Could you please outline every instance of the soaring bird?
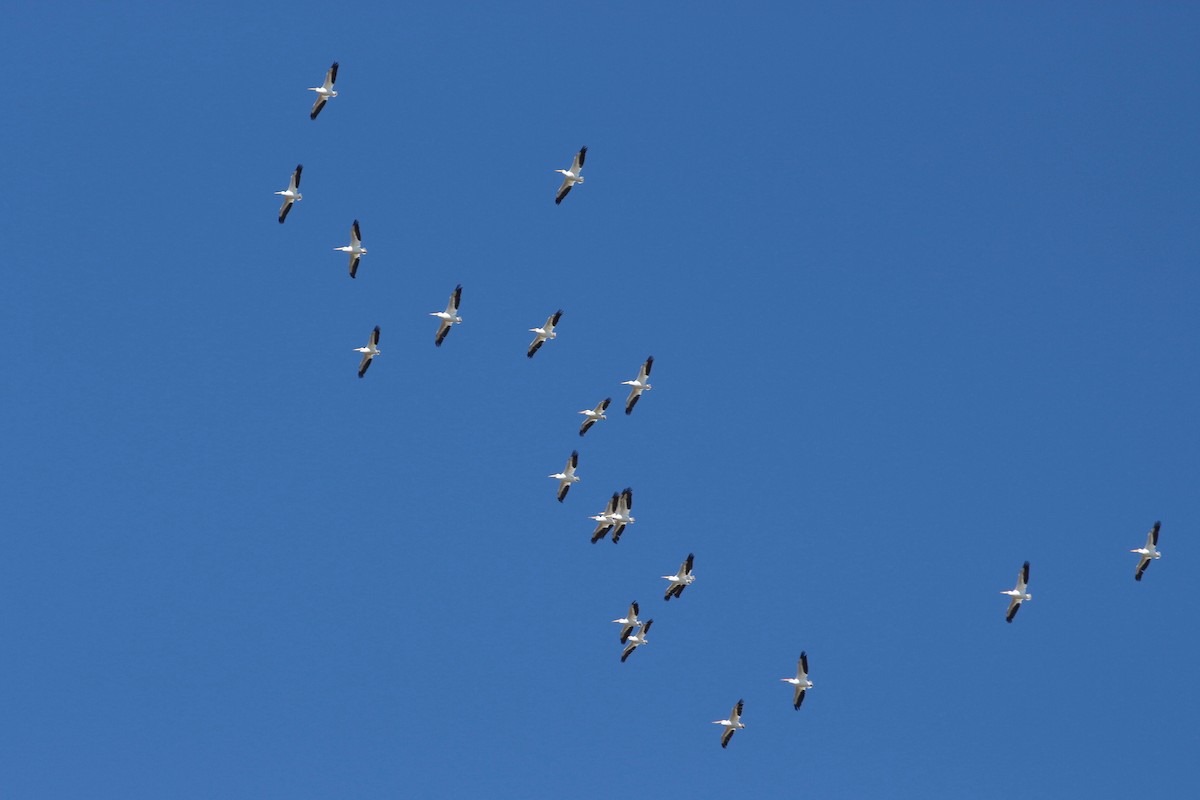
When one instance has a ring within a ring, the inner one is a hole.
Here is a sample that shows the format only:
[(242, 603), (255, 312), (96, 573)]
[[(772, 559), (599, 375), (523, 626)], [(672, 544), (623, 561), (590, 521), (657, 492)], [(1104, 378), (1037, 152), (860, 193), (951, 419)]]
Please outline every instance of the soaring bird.
[(648, 643), (646, 636), (653, 622), (653, 618), (640, 625), (636, 633), (628, 637), (626, 641), (626, 647), (621, 656), (621, 662), (624, 663), (631, 654), (639, 647)]
[(361, 256), (369, 252), (362, 245), (359, 222), (357, 219), (353, 221), (351, 229), (351, 239), (349, 245), (334, 248), (335, 251), (341, 251), (349, 254), (349, 274), (352, 279), (356, 277), (356, 273), (360, 260)]
[(624, 644), (634, 629), (642, 623), (638, 620), (639, 607), (637, 601), (632, 601), (626, 616), (612, 621), (621, 625), (622, 627), (620, 638), (621, 643)]
[(1022, 602), (1027, 601), (1032, 599), (1032, 595), (1027, 591), (1030, 564), (1025, 560), (1015, 588), (1001, 592), (1011, 598), (1006, 615), (1006, 622), (1011, 623), (1017, 612)]
[(665, 575), (660, 577), (671, 582), (664, 596), (664, 600), (668, 601), (673, 596), (680, 597), (683, 590), (695, 580), (695, 576), (692, 573), (694, 554), (689, 553), (687, 557), (675, 575)]
[(585, 409), (577, 412), (587, 417), (580, 427), (579, 434), (581, 437), (598, 421), (606, 419), (605, 411), (611, 402), (611, 397), (605, 399), (593, 409)]
[(617, 543), (627, 525), (636, 522), (635, 518), (630, 513), (632, 505), (632, 488), (626, 488), (619, 494), (615, 508), (608, 518), (614, 525), (612, 536), (613, 543)]
[(580, 175), (585, 161), (587, 151), (587, 147), (583, 146), (575, 156), (569, 170), (558, 169), (554, 171), (564, 176), (563, 182), (558, 190), (555, 201), (559, 205), (565, 197), (576, 183), (584, 183), (584, 178)]
[(629, 416), (640, 398), (642, 392), (651, 390), (652, 386), (648, 381), (654, 359), (651, 355), (643, 364), (636, 379), (629, 381), (620, 382), (624, 385), (629, 385), (631, 390), (626, 402), (625, 412)]
[(378, 349), (378, 345), (380, 334), (380, 326), (375, 326), (371, 335), (367, 346), (353, 349), (363, 354), (358, 370), (358, 377), (362, 378), (365, 374), (374, 358), (382, 352)]
[(578, 465), (578, 451), (573, 451), (564, 470), (565, 471), (547, 476), (560, 482), (557, 494), (557, 499), (561, 503), (567, 495), (572, 484), (580, 481), (580, 477), (574, 473)]
[(530, 329), (530, 332), (535, 332), (535, 338), (528, 348), (527, 357), (531, 359), (534, 355), (548, 339), (555, 339), (557, 335), (555, 328), (564, 312), (560, 309), (551, 315), (547, 320), (543, 327)]
[(1149, 564), (1151, 559), (1157, 559), (1161, 557), (1161, 553), (1157, 548), (1159, 533), (1161, 525), (1161, 521), (1156, 521), (1151, 529), (1148, 533), (1146, 543), (1144, 547), (1131, 550), (1131, 552), (1139, 554), (1140, 558), (1135, 575), (1135, 580), (1141, 581), (1144, 573)]
[(452, 325), (461, 323), (462, 319), (458, 314), (463, 285), (459, 284), (450, 296), (446, 309), (441, 312), (431, 312), (431, 315), (439, 319), (440, 323), (435, 340), (435, 346), (440, 347), (450, 330)]
[(285, 197), (284, 202), (280, 209), (278, 220), (280, 224), (283, 224), (294, 203), (302, 200), (302, 195), (299, 190), (302, 168), (302, 164), (298, 164), (291, 176), (290, 182), (287, 189), (274, 193)]
[(729, 718), (712, 722), (715, 724), (723, 725), (725, 729), (722, 734), (721, 741), (722, 748), (727, 747), (729, 741), (732, 737), (736, 730), (745, 728), (746, 727), (740, 720), (743, 709), (743, 700), (740, 699), (732, 710)]
[(616, 509), (620, 497), (620, 493), (614, 493), (608, 502), (605, 509), (601, 514), (589, 517), (598, 523), (591, 537), (591, 543), (594, 544), (601, 539), (614, 527), (614, 523), (611, 518)]
[(337, 96), (338, 92), (333, 89), (337, 76), (338, 68), (338, 63), (334, 62), (327, 72), (323, 85), (319, 87), (311, 87), (307, 90), (313, 91), (317, 93), (317, 98), (310, 113), (310, 119), (314, 121), (329, 99)]
[(794, 692), (793, 703), (794, 709), (798, 710), (803, 702), (807, 689), (813, 688), (813, 684), (808, 678), (808, 664), (806, 652), (802, 651), (799, 658), (797, 666), (797, 672), (795, 677), (780, 679), (784, 682), (791, 683), (794, 687)]

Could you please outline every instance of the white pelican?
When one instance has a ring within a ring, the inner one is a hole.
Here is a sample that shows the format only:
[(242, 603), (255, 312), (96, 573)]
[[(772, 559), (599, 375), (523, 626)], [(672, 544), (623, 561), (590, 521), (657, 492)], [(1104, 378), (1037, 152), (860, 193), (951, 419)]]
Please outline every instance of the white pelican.
[(286, 217), (290, 211), (293, 204), (302, 200), (302, 195), (299, 190), (302, 168), (302, 164), (298, 164), (291, 177), (287, 190), (275, 192), (275, 194), (283, 196), (285, 199), (283, 204), (280, 209), (278, 220), (280, 224), (284, 223)]
[(620, 640), (623, 645), (635, 627), (641, 624), (638, 618), (639, 609), (637, 601), (632, 601), (628, 611), (626, 617), (613, 620), (613, 622), (622, 625)]
[(1149, 564), (1151, 559), (1157, 559), (1161, 557), (1161, 553), (1157, 549), (1158, 538), (1161, 525), (1161, 521), (1156, 521), (1151, 529), (1148, 533), (1146, 543), (1144, 547), (1131, 550), (1131, 552), (1141, 555), (1135, 575), (1135, 580), (1141, 581), (1144, 573)]
[(627, 488), (620, 493), (614, 512), (610, 514), (609, 519), (615, 526), (612, 537), (613, 543), (617, 543), (626, 526), (636, 521), (630, 512), (632, 505), (632, 488)]
[(351, 240), (349, 245), (334, 248), (335, 251), (341, 251), (349, 254), (349, 274), (352, 279), (356, 277), (356, 273), (361, 256), (368, 252), (366, 248), (362, 247), (359, 220), (354, 220), (352, 224), (351, 233)]
[(441, 312), (431, 312), (431, 315), (439, 319), (440, 323), (435, 340), (435, 346), (440, 346), (450, 330), (452, 325), (461, 323), (462, 319), (458, 314), (463, 285), (459, 284), (450, 296), (446, 309)]
[(557, 494), (557, 499), (561, 503), (567, 495), (572, 484), (580, 481), (580, 477), (574, 473), (578, 465), (578, 451), (573, 451), (563, 472), (547, 476), (560, 482)]
[(695, 576), (692, 573), (694, 555), (690, 553), (681, 565), (679, 570), (674, 576), (666, 575), (661, 577), (671, 582), (663, 599), (667, 601), (673, 596), (680, 597), (683, 590), (695, 580)]
[(560, 204), (565, 197), (571, 190), (574, 184), (584, 182), (581, 172), (586, 157), (587, 147), (583, 146), (575, 156), (571, 168), (567, 170), (558, 169), (554, 171), (561, 174), (565, 177), (558, 191), (555, 200), (556, 204)]
[(367, 346), (353, 349), (357, 352), (364, 353), (358, 369), (358, 377), (363, 378), (372, 361), (381, 352), (378, 348), (378, 344), (380, 335), (380, 326), (375, 326), (371, 335)]
[(557, 335), (554, 329), (558, 323), (563, 312), (560, 309), (547, 319), (543, 327), (528, 329), (536, 335), (527, 352), (527, 357), (531, 359), (540, 348), (547, 339), (555, 339)]
[(317, 98), (310, 113), (310, 119), (314, 121), (329, 99), (337, 96), (338, 92), (334, 91), (333, 87), (337, 77), (338, 66), (338, 62), (334, 62), (327, 72), (323, 85), (319, 87), (311, 87), (307, 90), (313, 91), (317, 93)]
[(722, 748), (725, 748), (735, 731), (747, 727), (739, 721), (743, 710), (743, 700), (739, 699), (738, 703), (732, 710), (729, 718), (712, 722), (715, 724), (723, 725), (725, 729), (722, 734), (721, 741)]
[(630, 636), (626, 641), (626, 647), (621, 657), (621, 662), (624, 663), (629, 656), (640, 646), (648, 643), (646, 636), (653, 622), (652, 618), (639, 626), (638, 632)]
[(604, 400), (593, 409), (587, 409), (579, 411), (578, 413), (587, 416), (579, 431), (581, 438), (597, 421), (606, 419), (605, 411), (611, 402), (611, 397)]
[(651, 390), (652, 386), (648, 381), (654, 359), (650, 355), (642, 366), (636, 379), (631, 381), (626, 381), (620, 382), (624, 385), (630, 385), (631, 391), (627, 399), (625, 411), (626, 415), (630, 414), (640, 398), (642, 392)]
[(783, 678), (782, 681), (792, 684), (795, 688), (793, 702), (794, 709), (798, 710), (803, 702), (806, 690), (812, 688), (813, 684), (808, 678), (808, 665), (806, 652), (802, 651), (799, 658), (797, 666), (797, 672), (795, 678)]
[(602, 538), (612, 529), (614, 524), (611, 518), (616, 509), (621, 494), (615, 492), (608, 502), (605, 509), (601, 514), (589, 518), (597, 521), (597, 525), (592, 535), (591, 542), (594, 544)]
[(1006, 622), (1011, 623), (1017, 612), (1022, 602), (1027, 601), (1032, 599), (1032, 595), (1027, 592), (1027, 588), (1029, 579), (1029, 562), (1025, 561), (1019, 575), (1017, 584), (1015, 588), (1001, 592), (1011, 598), (1006, 615)]

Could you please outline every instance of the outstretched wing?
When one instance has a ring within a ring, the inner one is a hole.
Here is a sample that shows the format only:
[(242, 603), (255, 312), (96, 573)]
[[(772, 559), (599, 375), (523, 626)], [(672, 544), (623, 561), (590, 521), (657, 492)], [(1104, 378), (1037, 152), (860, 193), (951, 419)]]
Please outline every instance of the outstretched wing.
[(1142, 556), (1137, 567), (1135, 576), (1135, 580), (1141, 581), (1144, 573), (1150, 562), (1150, 558), (1146, 556)]
[(327, 103), (327, 98), (319, 95), (318, 96), (310, 112), (310, 120), (315, 120)]
[(440, 324), (435, 340), (435, 346), (440, 347), (452, 327), (448, 321), (443, 320)]
[(567, 196), (571, 190), (573, 184), (570, 180), (564, 179), (563, 183), (560, 187), (556, 195), (555, 200), (556, 205), (561, 203), (563, 199)]
[(1016, 614), (1022, 602), (1014, 598), (1014, 599), (1010, 601), (1006, 616), (1006, 622), (1011, 623)]
[(284, 201), (284, 202), (279, 211), (278, 220), (280, 224), (284, 223), (287, 216), (291, 209), (293, 202), (290, 198)]
[(641, 396), (641, 392), (634, 388), (627, 399), (625, 414), (629, 416), (636, 405)]

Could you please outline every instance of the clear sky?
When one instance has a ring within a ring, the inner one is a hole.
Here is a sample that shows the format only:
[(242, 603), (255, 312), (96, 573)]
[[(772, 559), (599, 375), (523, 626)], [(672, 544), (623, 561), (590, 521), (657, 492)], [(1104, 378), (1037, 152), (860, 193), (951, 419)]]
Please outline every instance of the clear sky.
[[(1190, 3), (848, 3), (832, 11), (786, 3), (355, 3), (5, 3), (0, 178), (3, 522), (0, 526), (0, 767), (5, 798), (576, 797), (1188, 798), (1200, 782), (1196, 714), (1200, 308), (1200, 8)], [(619, 543), (588, 544), (592, 516), (623, 486), (634, 487), (636, 521)], [(634, 598), (655, 622), (648, 644), (621, 665), (616, 619)], [(556, 173), (587, 144), (586, 183), (555, 207)], [(622, 385), (652, 353), (654, 388), (626, 418)], [(461, 282), (463, 324), (435, 349), (436, 312)], [(1164, 556), (1135, 584), (1133, 553), (1158, 518)], [(697, 581), (678, 602), (663, 603), (664, 580), (693, 551)], [(1029, 559), (1033, 600), (1006, 626), (1004, 596)], [(798, 713), (785, 683), (805, 649), (816, 685)], [(275, 195), (302, 162), (304, 199), (281, 227)], [(340, 95), (311, 123), (311, 91), (337, 59)], [(560, 337), (527, 360), (528, 330), (561, 307)], [(357, 217), (369, 251), (352, 282), (340, 247)], [(747, 727), (722, 752), (714, 725), (742, 697)], [(551, 479), (576, 447), (582, 480), (560, 506)], [(580, 440), (577, 411), (612, 395), (615, 413)], [(361, 381), (354, 351), (378, 323), (382, 354)]]

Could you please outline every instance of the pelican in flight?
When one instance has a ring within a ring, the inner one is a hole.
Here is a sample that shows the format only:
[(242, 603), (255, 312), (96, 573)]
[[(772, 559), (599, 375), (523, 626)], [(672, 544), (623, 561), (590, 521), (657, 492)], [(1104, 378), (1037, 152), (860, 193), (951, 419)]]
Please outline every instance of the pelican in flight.
[(634, 628), (642, 624), (641, 620), (637, 618), (637, 601), (629, 603), (629, 609), (622, 618), (612, 620), (620, 626), (620, 643), (625, 644), (625, 639), (628, 639), (630, 633), (634, 632)]
[(1030, 564), (1025, 560), (1015, 588), (1001, 592), (1011, 598), (1006, 615), (1006, 622), (1011, 623), (1017, 612), (1022, 602), (1027, 601), (1032, 599), (1032, 595), (1027, 591)]
[(1146, 543), (1144, 547), (1131, 550), (1131, 552), (1139, 554), (1140, 558), (1135, 575), (1135, 580), (1141, 581), (1144, 573), (1151, 560), (1160, 558), (1161, 554), (1157, 548), (1159, 533), (1161, 525), (1161, 521), (1156, 521), (1147, 535)]
[(639, 607), (637, 601), (632, 601), (626, 616), (612, 621), (622, 626), (620, 637), (621, 644), (625, 643), (634, 629), (642, 623), (638, 620)]
[(617, 543), (626, 526), (636, 521), (630, 512), (632, 505), (632, 488), (627, 488), (619, 494), (614, 511), (610, 514), (609, 519), (615, 525), (612, 535), (612, 543)]
[(557, 494), (557, 499), (561, 503), (567, 495), (572, 484), (580, 481), (580, 477), (574, 473), (578, 465), (578, 451), (573, 451), (563, 472), (547, 476), (560, 482)]
[(555, 331), (555, 327), (558, 323), (563, 312), (560, 309), (547, 319), (543, 327), (530, 329), (530, 332), (535, 332), (535, 338), (529, 347), (527, 354), (527, 358), (532, 358), (534, 355), (548, 339), (554, 339), (558, 336)]
[(378, 349), (378, 345), (380, 334), (380, 326), (375, 326), (371, 335), (367, 346), (353, 349), (363, 354), (358, 370), (358, 377), (362, 378), (368, 369), (373, 359), (382, 352)]
[(593, 409), (585, 409), (578, 412), (586, 417), (580, 428), (579, 433), (581, 437), (598, 421), (607, 419), (605, 412), (611, 401), (611, 397), (604, 400)]
[(807, 689), (813, 688), (813, 684), (808, 678), (808, 664), (806, 652), (802, 651), (799, 658), (797, 666), (797, 672), (795, 677), (780, 679), (784, 682), (791, 683), (794, 687), (794, 692), (793, 703), (794, 709), (798, 710), (803, 702)]
[(732, 710), (729, 718), (712, 722), (715, 724), (723, 725), (725, 729), (722, 734), (721, 741), (722, 748), (726, 748), (735, 731), (747, 727), (740, 720), (743, 709), (743, 700), (740, 699)]
[(563, 182), (558, 190), (555, 201), (559, 205), (565, 197), (576, 183), (583, 183), (584, 179), (581, 175), (581, 171), (583, 167), (587, 151), (587, 147), (583, 146), (575, 156), (572, 164), (569, 170), (558, 169), (554, 171), (564, 176)]
[(626, 381), (620, 382), (624, 385), (629, 385), (631, 390), (626, 402), (625, 412), (629, 416), (640, 398), (642, 392), (651, 390), (652, 386), (648, 381), (654, 359), (650, 355), (642, 366), (636, 379), (631, 381)]
[(597, 526), (592, 535), (590, 542), (594, 544), (605, 536), (614, 526), (611, 516), (615, 511), (620, 497), (620, 493), (614, 493), (608, 502), (605, 509), (601, 514), (589, 517), (597, 522)]
[(337, 76), (338, 68), (338, 62), (334, 62), (327, 72), (323, 85), (319, 87), (311, 87), (307, 90), (313, 91), (317, 93), (317, 98), (310, 113), (310, 119), (314, 121), (329, 99), (337, 96), (338, 92), (333, 89)]
[(349, 254), (349, 274), (352, 279), (356, 278), (356, 273), (360, 260), (361, 256), (368, 252), (366, 248), (362, 247), (359, 220), (354, 220), (351, 229), (351, 240), (349, 245), (334, 248), (335, 251), (341, 251)]
[(286, 190), (275, 192), (275, 194), (285, 197), (284, 202), (280, 209), (278, 220), (280, 224), (284, 223), (286, 217), (290, 211), (293, 204), (302, 200), (302, 195), (299, 190), (302, 168), (302, 164), (298, 164), (291, 177), (289, 185)]
[(664, 600), (669, 601), (672, 596), (679, 598), (683, 590), (696, 579), (692, 572), (694, 555), (690, 553), (681, 565), (679, 570), (674, 576), (666, 575), (661, 577), (671, 582), (664, 596)]
[(435, 340), (435, 346), (440, 347), (453, 325), (460, 324), (462, 320), (458, 313), (463, 286), (459, 284), (450, 296), (446, 309), (441, 312), (431, 312), (431, 315), (439, 319), (440, 323)]
[(648, 643), (646, 636), (653, 622), (652, 618), (639, 626), (638, 632), (630, 636), (626, 641), (626, 647), (621, 657), (621, 662), (624, 663), (629, 656), (640, 646)]

